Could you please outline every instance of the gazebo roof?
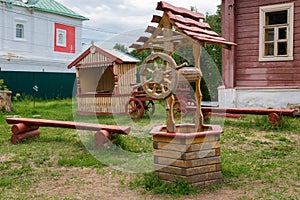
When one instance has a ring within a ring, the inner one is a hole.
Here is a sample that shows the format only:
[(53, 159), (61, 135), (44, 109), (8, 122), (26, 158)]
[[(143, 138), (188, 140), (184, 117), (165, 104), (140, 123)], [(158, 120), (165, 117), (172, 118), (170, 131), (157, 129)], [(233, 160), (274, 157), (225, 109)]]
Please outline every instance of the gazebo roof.
[(114, 63), (122, 64), (125, 63), (136, 63), (141, 61), (129, 55), (117, 50), (113, 49), (107, 49), (105, 50), (100, 48), (96, 46), (92, 43), (92, 45), (87, 49), (71, 63), (66, 67), (69, 69), (75, 66), (82, 66), (81, 61), (89, 55), (92, 54), (101, 54), (101, 55), (106, 58), (102, 61), (95, 63), (96, 62), (90, 63), (85, 63), (85, 65), (102, 65), (104, 66), (111, 65)]
[[(152, 34), (150, 38), (143, 36), (136, 41), (143, 44), (134, 44), (129, 47), (142, 50), (144, 49), (151, 48), (160, 49), (159, 45), (155, 47), (155, 44), (161, 43), (161, 39), (158, 43), (157, 37), (163, 35), (162, 29), (168, 28), (173, 30), (175, 29), (178, 34), (184, 35), (189, 37), (202, 44), (212, 44), (212, 43), (221, 45), (227, 48), (231, 48), (231, 46), (236, 44), (228, 41), (213, 31), (208, 23), (204, 22), (205, 16), (201, 13), (194, 12), (189, 10), (185, 8), (179, 7), (174, 6), (166, 2), (162, 1), (158, 2), (156, 10), (164, 11), (163, 16), (154, 15), (151, 22), (158, 24), (157, 28), (152, 26), (148, 26), (145, 32), (151, 33)], [(176, 39), (180, 38), (178, 35)]]

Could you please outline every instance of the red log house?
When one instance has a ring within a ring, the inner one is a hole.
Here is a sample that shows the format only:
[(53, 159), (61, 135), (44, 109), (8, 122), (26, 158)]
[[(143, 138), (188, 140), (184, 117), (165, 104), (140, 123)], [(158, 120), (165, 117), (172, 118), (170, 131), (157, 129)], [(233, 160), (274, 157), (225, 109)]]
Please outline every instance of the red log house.
[(242, 107), (285, 108), (289, 106), (287, 105), (300, 103), (300, 5), (300, 0), (251, 0), (222, 0), (222, 36), (228, 40), (235, 42), (238, 46), (233, 46), (231, 51), (223, 49), (223, 56), (222, 61), (223, 69), (222, 73), (224, 86), (219, 87), (219, 103), (221, 107)]

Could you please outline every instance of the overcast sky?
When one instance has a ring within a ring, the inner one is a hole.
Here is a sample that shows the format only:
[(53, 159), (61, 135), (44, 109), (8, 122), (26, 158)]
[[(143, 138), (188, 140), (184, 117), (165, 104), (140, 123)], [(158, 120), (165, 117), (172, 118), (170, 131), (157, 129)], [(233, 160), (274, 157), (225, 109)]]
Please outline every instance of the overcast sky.
[[(102, 43), (119, 43), (128, 46), (142, 35), (147, 26), (150, 25), (155, 26), (155, 24), (151, 24), (152, 15), (156, 14), (161, 15), (161, 12), (155, 10), (158, 0), (56, 0), (76, 12), (90, 19), (90, 20), (83, 22), (83, 34), (84, 42), (90, 43), (91, 40), (95, 40), (96, 44), (105, 45)], [(212, 14), (216, 13), (217, 5), (221, 4), (221, 0), (164, 0), (167, 2), (179, 7), (184, 7), (188, 9), (192, 6), (196, 7), (199, 12)], [(132, 36), (129, 38), (119, 37), (121, 35)]]

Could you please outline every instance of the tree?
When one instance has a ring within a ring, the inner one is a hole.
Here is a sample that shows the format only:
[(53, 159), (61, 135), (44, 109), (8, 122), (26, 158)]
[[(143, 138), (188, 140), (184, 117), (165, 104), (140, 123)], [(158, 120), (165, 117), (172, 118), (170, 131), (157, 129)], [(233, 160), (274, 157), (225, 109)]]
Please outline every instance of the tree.
[(114, 47), (113, 48), (113, 49), (118, 50), (127, 54), (130, 52), (128, 50), (125, 46), (125, 45), (120, 44), (116, 43)]
[[(221, 23), (222, 17), (221, 9), (221, 5), (219, 5), (218, 7), (217, 5), (217, 10), (216, 14), (210, 15), (207, 12), (205, 22), (206, 22), (211, 26), (212, 30), (213, 30), (220, 35), (222, 35)], [(218, 68), (221, 74), (222, 70), (222, 49), (219, 45), (214, 44), (208, 45), (207, 44), (206, 51), (213, 57), (214, 61), (218, 67)]]

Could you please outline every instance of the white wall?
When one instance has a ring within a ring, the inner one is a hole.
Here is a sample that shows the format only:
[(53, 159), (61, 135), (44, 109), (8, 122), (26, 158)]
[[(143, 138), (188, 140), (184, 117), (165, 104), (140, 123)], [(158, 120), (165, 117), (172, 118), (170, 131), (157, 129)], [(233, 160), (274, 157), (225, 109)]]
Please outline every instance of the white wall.
[[(7, 8), (5, 4), (0, 4), (0, 28), (0, 58), (4, 59), (9, 52), (13, 55), (12, 60), (16, 57), (26, 60), (29, 63), (34, 64), (36, 60), (46, 62), (54, 62), (61, 63), (63, 67), (62, 71), (64, 71), (68, 64), (74, 60), (78, 55), (82, 53), (81, 36), (82, 38), (82, 20), (55, 14), (37, 11), (30, 11), (29, 9), (17, 6), (13, 6), (13, 8)], [(54, 52), (54, 24), (56, 23), (64, 24), (70, 26), (75, 26), (76, 34), (76, 46), (75, 53), (70, 53)], [(15, 39), (15, 24), (17, 20), (25, 24), (25, 39)], [(6, 65), (1, 65), (2, 70), (6, 70), (9, 63)], [(39, 66), (32, 66), (32, 68), (39, 68)], [(29, 72), (31, 67), (27, 65), (28, 70)]]
[(232, 89), (225, 89), (222, 85), (219, 90), (219, 107), (246, 108), (276, 108), (280, 109), (283, 108), (287, 108), (288, 103), (296, 104), (300, 104), (300, 89), (294, 88), (272, 88), (250, 89), (252, 88), (246, 89), (240, 89), (236, 88)]

